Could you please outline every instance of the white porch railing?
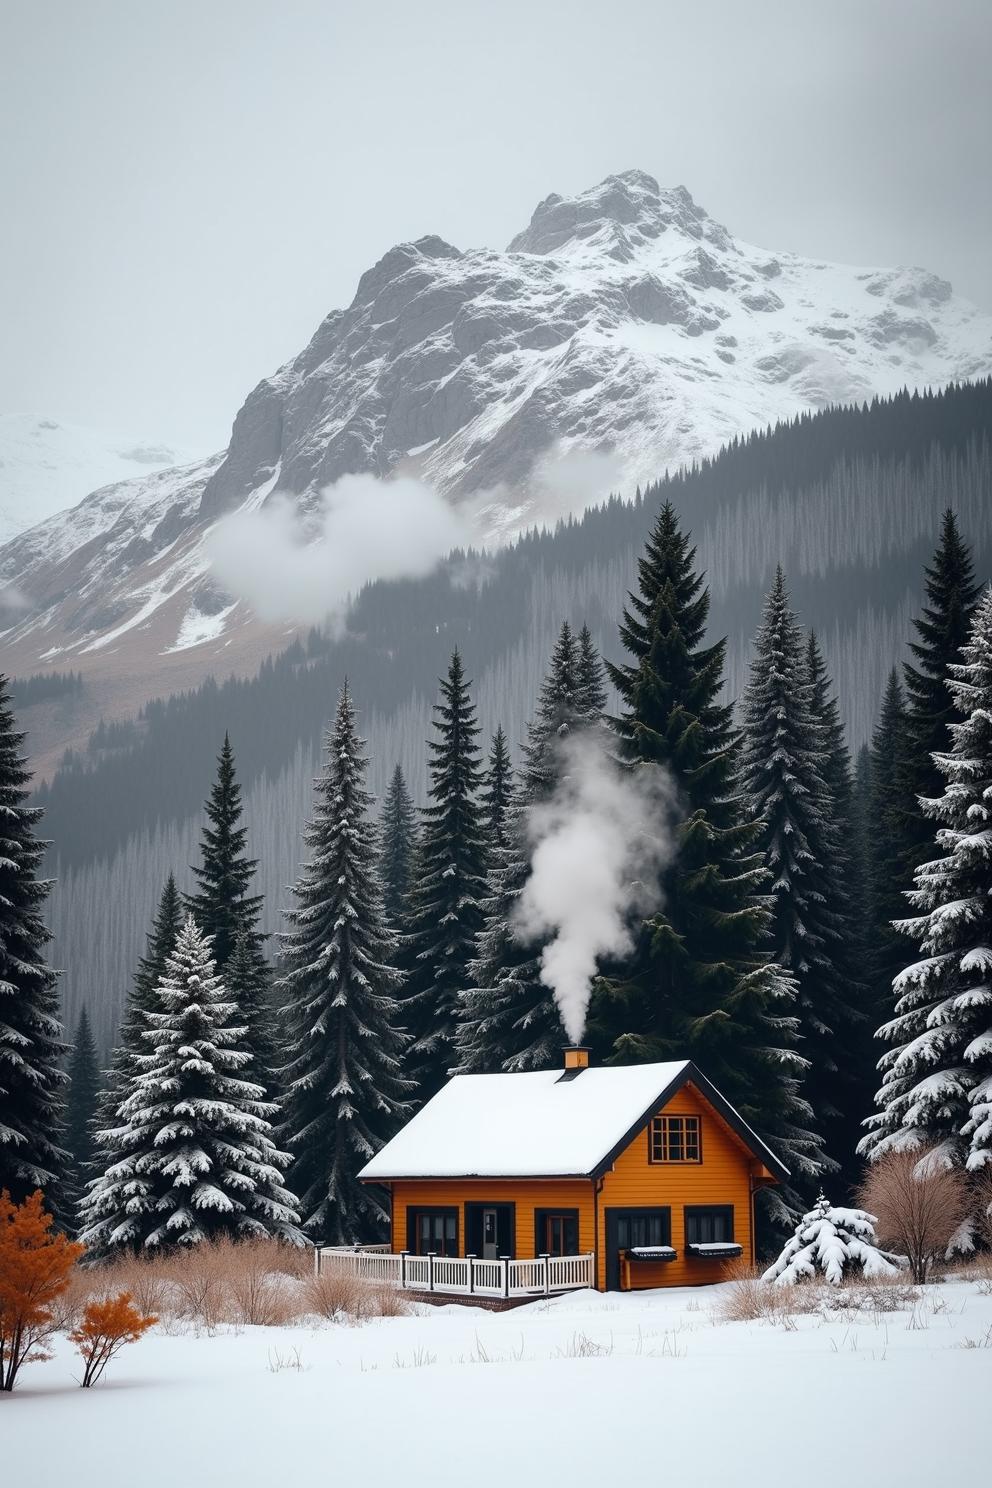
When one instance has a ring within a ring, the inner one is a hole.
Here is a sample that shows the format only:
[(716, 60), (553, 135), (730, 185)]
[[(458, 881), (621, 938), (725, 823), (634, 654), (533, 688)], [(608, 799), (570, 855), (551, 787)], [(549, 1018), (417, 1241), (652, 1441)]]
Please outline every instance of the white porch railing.
[(357, 1248), (320, 1247), (315, 1250), (315, 1267), (317, 1274), (332, 1267), (371, 1282), (395, 1286), (403, 1290), (485, 1297), (514, 1297), (546, 1295), (567, 1290), (594, 1286), (594, 1258), (592, 1254), (569, 1256), (542, 1256), (532, 1259), (449, 1257), (433, 1254), (418, 1256), (408, 1252), (392, 1253), (384, 1245)]

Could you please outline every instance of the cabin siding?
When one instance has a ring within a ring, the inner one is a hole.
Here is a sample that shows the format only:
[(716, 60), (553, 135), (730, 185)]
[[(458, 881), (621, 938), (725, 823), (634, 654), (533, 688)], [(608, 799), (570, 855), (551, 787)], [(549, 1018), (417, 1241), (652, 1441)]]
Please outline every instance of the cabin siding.
[(734, 1206), (734, 1238), (743, 1248), (745, 1260), (752, 1258), (751, 1207), (751, 1171), (758, 1168), (748, 1151), (718, 1114), (691, 1085), (686, 1085), (655, 1115), (695, 1115), (701, 1119), (701, 1163), (650, 1163), (648, 1152), (648, 1129), (640, 1130), (603, 1178), (599, 1196), (601, 1241), (597, 1272), (599, 1289), (606, 1288), (607, 1261), (605, 1241), (605, 1212), (607, 1208), (669, 1207), (671, 1211), (671, 1244), (679, 1256), (674, 1262), (638, 1263), (631, 1267), (631, 1288), (700, 1284), (720, 1280), (726, 1268), (724, 1263), (685, 1256), (684, 1206)]

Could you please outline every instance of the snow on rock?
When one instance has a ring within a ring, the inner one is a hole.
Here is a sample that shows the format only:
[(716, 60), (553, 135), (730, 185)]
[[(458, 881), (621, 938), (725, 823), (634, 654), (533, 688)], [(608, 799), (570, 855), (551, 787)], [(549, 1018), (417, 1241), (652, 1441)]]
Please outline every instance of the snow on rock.
[(778, 1258), (764, 1274), (762, 1279), (780, 1286), (791, 1285), (822, 1275), (831, 1285), (836, 1286), (856, 1275), (872, 1278), (898, 1275), (901, 1258), (878, 1249), (874, 1227), (874, 1216), (857, 1209), (835, 1207), (821, 1194), (813, 1210), (804, 1216)]

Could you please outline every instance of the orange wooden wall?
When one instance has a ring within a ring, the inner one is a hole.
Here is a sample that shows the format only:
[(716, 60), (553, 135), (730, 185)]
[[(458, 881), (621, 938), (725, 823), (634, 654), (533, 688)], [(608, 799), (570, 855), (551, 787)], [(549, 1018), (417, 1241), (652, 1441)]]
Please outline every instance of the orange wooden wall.
[(393, 1185), (393, 1249), (398, 1252), (407, 1245), (407, 1207), (456, 1207), (459, 1213), (459, 1253), (465, 1254), (465, 1202), (515, 1203), (515, 1252), (518, 1259), (534, 1256), (534, 1212), (537, 1207), (579, 1210), (579, 1249), (583, 1254), (595, 1250), (598, 1212), (598, 1287), (606, 1289), (606, 1208), (666, 1206), (671, 1208), (671, 1243), (679, 1254), (675, 1262), (637, 1264), (630, 1269), (632, 1286), (694, 1285), (721, 1280), (725, 1263), (685, 1257), (684, 1205), (733, 1205), (735, 1239), (743, 1248), (745, 1261), (753, 1259), (751, 1223), (751, 1176), (770, 1176), (711, 1106), (688, 1084), (663, 1108), (666, 1114), (701, 1116), (702, 1162), (698, 1164), (653, 1164), (648, 1161), (648, 1131), (641, 1130), (598, 1184), (588, 1179), (434, 1180), (397, 1180)]

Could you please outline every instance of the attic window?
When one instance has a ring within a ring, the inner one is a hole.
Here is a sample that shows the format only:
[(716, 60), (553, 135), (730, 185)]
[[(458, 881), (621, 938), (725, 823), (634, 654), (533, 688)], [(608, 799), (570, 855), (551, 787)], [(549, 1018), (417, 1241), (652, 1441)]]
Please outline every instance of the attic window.
[(701, 1161), (700, 1118), (696, 1116), (659, 1116), (651, 1121), (649, 1131), (649, 1160), (653, 1163), (697, 1163)]

